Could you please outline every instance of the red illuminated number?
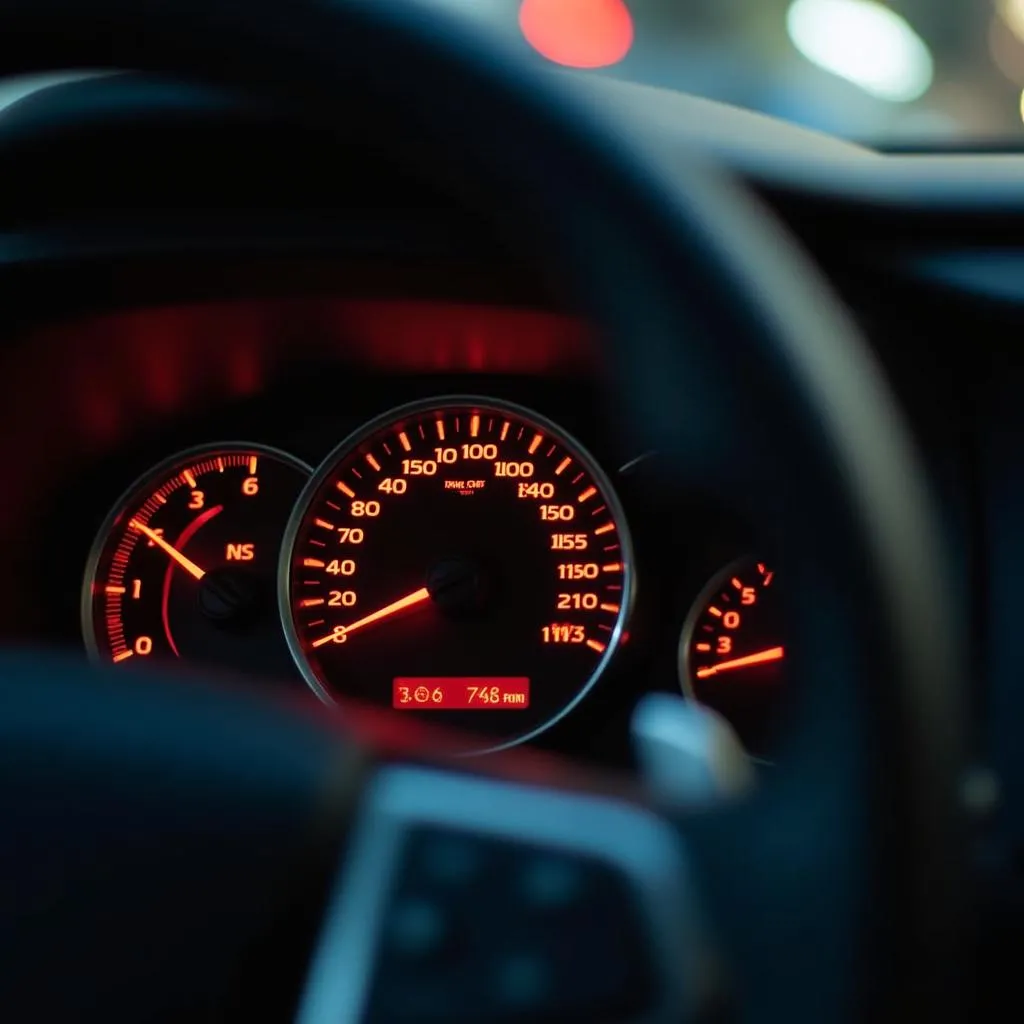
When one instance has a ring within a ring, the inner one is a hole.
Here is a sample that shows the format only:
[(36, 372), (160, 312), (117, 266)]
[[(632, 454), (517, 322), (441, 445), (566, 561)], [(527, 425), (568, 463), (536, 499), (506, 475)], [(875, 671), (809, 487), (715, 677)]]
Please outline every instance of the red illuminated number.
[(402, 470), (403, 474), (411, 476), (419, 476), (417, 475), (432, 476), (437, 474), (437, 462), (433, 460), (406, 459), (402, 461)]
[(727, 654), (732, 652), (732, 641), (730, 637), (722, 636), (718, 638), (716, 650), (716, 654)]
[(246, 496), (253, 496), (257, 494), (259, 490), (259, 485), (258, 478), (254, 476), (249, 476), (244, 479), (242, 483), (241, 490), (242, 494)]
[(348, 543), (356, 545), (361, 544), (364, 539), (364, 533), (363, 529), (359, 528), (339, 527), (338, 530), (338, 537), (339, 543), (343, 544)]
[(411, 695), (409, 687), (400, 686), (398, 689), (399, 691), (399, 703), (404, 704), (411, 702)]
[(585, 643), (585, 629), (582, 625), (564, 624), (552, 624), (541, 629), (543, 643), (547, 644), (574, 643)]
[(431, 699), (433, 703), (439, 704), (443, 702), (444, 698), (444, 691), (440, 688), (435, 688), (431, 694)]
[(542, 505), (540, 508), (540, 518), (545, 521), (559, 520), (564, 521), (570, 521), (574, 519), (576, 509), (571, 505)]
[(345, 591), (331, 590), (329, 596), (328, 605), (335, 607), (351, 607), (355, 605), (357, 598), (356, 592), (351, 590)]
[(596, 594), (587, 593), (577, 594), (562, 593), (558, 595), (557, 606), (558, 610), (573, 609), (593, 610), (597, 608), (598, 604), (598, 598)]
[(434, 453), (436, 462), (444, 464), (454, 464), (458, 458), (458, 451), (454, 448), (439, 448), (434, 448)]
[(463, 458), (469, 460), (492, 460), (497, 457), (498, 451), (496, 444), (463, 444), (461, 447)]
[(353, 517), (375, 517), (379, 516), (381, 507), (379, 502), (375, 501), (352, 501), (350, 510)]
[(519, 483), (517, 490), (517, 498), (533, 498), (548, 499), (554, 496), (555, 490), (554, 485), (548, 482), (540, 483)]
[(197, 490), (191, 490), (190, 501), (187, 507), (191, 510), (197, 510), (203, 508), (204, 504), (204, 492)]
[(356, 562), (351, 559), (338, 560), (330, 560), (325, 570), (328, 574), (337, 575), (350, 576), (354, 574), (356, 570)]
[(754, 605), (756, 602), (756, 595), (755, 588), (751, 587), (743, 587), (741, 591), (741, 604), (747, 606)]
[(723, 614), (722, 620), (724, 627), (728, 629), (736, 629), (739, 627), (741, 620), (740, 613), (733, 611), (729, 611)]
[(476, 702), (488, 704), (497, 704), (501, 703), (501, 694), (499, 686), (483, 687), (467, 686), (467, 703), (470, 704)]
[(599, 568), (596, 563), (560, 563), (557, 568), (559, 579), (568, 580), (586, 580), (598, 578)]
[(378, 485), (378, 490), (387, 493), (397, 495), (407, 492), (407, 481), (402, 478), (383, 478)]
[(132, 580), (132, 599), (138, 600), (141, 596), (142, 580), (137, 578)]
[(586, 534), (575, 534), (557, 533), (552, 535), (551, 540), (551, 550), (586, 550), (588, 546), (588, 538)]
[(528, 478), (533, 476), (534, 472), (534, 464), (528, 461), (518, 462), (510, 462), (494, 461), (495, 477), (511, 477)]
[(152, 639), (148, 636), (140, 636), (135, 640), (134, 649), (137, 654), (143, 656), (149, 655), (152, 651), (153, 644)]

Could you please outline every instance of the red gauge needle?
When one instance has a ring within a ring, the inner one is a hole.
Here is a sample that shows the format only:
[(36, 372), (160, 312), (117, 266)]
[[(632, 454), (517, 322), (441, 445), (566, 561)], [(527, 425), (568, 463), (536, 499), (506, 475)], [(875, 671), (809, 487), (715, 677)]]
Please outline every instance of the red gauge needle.
[(696, 670), (697, 678), (707, 678), (720, 672), (732, 670), (763, 663), (781, 660), (784, 655), (784, 648), (780, 646), (753, 654), (720, 663), (714, 666)]
[(425, 586), (415, 591), (366, 616), (347, 626), (338, 627), (328, 635), (312, 642), (312, 647), (316, 648), (333, 641), (337, 642), (338, 636), (346, 636), (356, 630), (389, 617), (405, 609), (415, 606), (429, 599), (431, 594)]
[(129, 525), (138, 530), (164, 551), (192, 576), (200, 581), (205, 575), (205, 571), (173, 546), (154, 530), (132, 518)]

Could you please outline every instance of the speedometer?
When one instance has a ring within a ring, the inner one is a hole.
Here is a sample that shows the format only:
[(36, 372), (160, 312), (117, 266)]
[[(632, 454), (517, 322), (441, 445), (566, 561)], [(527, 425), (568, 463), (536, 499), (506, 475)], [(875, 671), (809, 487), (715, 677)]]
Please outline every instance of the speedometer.
[(457, 723), (487, 738), (487, 750), (531, 737), (565, 714), (594, 685), (620, 644), (632, 601), (632, 548), (621, 508), (606, 476), (580, 444), (540, 415), (497, 400), (456, 397), (414, 404), (385, 414), (345, 441), (325, 462), (300, 497), (287, 530), (280, 573), (282, 613), (293, 654), (310, 686), (327, 702), (350, 698)]

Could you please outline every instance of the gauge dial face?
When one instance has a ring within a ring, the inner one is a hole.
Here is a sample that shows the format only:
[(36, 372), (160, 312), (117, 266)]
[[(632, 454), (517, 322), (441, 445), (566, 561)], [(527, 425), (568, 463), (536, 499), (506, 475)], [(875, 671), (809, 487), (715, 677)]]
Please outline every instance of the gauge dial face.
[(632, 600), (632, 552), (624, 517), (607, 478), (577, 442), (537, 414), (496, 400), (452, 398), (414, 404), (385, 414), (342, 444), (324, 463), (299, 500), (289, 527), (280, 576), (282, 613), (294, 655), (310, 685), (324, 700), (357, 699), (453, 723), (487, 738), (478, 749), (493, 749), (534, 736), (571, 708), (597, 680), (620, 643)]
[(694, 605), (684, 627), (680, 649), (680, 677), (685, 694), (722, 714), (733, 726), (748, 752), (763, 757), (771, 748), (782, 698), (784, 649), (782, 618), (779, 606), (776, 574), (770, 565), (747, 558), (728, 567), (710, 581)]
[(90, 556), (83, 591), (83, 624), (86, 646), (97, 661), (128, 665), (175, 659), (269, 677), (295, 674), (277, 616), (276, 571), (285, 526), (295, 500), (311, 470), (285, 453), (253, 445), (218, 445), (191, 450), (166, 461), (132, 485), (102, 526)]

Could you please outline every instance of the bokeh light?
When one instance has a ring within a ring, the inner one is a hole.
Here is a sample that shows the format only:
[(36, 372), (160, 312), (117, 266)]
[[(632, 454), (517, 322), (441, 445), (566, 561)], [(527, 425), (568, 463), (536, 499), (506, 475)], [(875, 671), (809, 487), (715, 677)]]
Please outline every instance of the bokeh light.
[(891, 9), (871, 0), (794, 0), (787, 13), (787, 29), (792, 42), (803, 56), (825, 70), (854, 84), (875, 97), (894, 102), (909, 102), (922, 96), (931, 85), (933, 73), (932, 57), (926, 45), (903, 17)]
[(606, 67), (618, 63), (628, 54), (634, 38), (633, 20), (624, 0), (523, 0), (519, 10), (519, 23), (524, 37), (536, 51), (549, 60), (563, 66), (582, 69)]

